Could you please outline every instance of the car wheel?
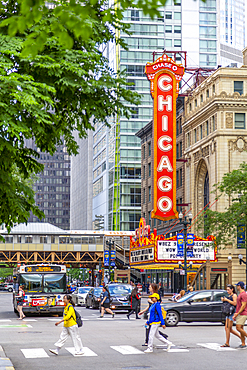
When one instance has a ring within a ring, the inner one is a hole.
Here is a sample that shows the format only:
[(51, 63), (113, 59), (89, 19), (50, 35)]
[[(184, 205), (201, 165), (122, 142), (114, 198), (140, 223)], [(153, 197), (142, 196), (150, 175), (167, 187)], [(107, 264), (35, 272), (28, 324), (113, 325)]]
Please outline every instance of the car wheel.
[(176, 326), (178, 324), (179, 320), (179, 314), (175, 311), (171, 311), (173, 310), (169, 311), (168, 310), (167, 315), (165, 321), (166, 322), (166, 326), (170, 327), (172, 326)]
[(8, 288), (8, 292), (13, 292), (13, 289), (12, 288)]

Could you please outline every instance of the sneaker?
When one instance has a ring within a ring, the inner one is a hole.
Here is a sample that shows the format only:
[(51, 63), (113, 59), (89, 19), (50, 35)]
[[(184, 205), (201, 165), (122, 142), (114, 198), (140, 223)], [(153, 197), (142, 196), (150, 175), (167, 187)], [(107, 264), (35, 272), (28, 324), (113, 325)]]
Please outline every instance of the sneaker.
[(55, 355), (58, 355), (58, 350), (54, 349), (56, 350), (50, 349), (49, 350), (50, 352)]
[(80, 351), (82, 352), (75, 353), (75, 356), (82, 356), (86, 353), (84, 351)]
[(98, 318), (103, 318), (103, 316), (101, 316)]
[(143, 352), (146, 353), (152, 353), (154, 351), (148, 348)]
[(112, 317), (113, 319), (115, 315), (115, 314), (113, 312)]
[(237, 347), (242, 349), (244, 348), (247, 348), (247, 345), (242, 345), (242, 344)]
[(166, 352), (167, 350), (167, 352), (170, 351), (172, 344), (173, 343), (169, 343), (167, 346)]
[(126, 315), (128, 319), (129, 321), (130, 319), (130, 318), (128, 314)]

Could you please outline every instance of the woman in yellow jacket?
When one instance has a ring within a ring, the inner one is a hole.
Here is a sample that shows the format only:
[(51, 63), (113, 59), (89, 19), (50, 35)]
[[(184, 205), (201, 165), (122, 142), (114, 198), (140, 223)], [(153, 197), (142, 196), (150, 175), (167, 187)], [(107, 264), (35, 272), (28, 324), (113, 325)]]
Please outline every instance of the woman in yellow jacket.
[(75, 356), (81, 356), (84, 354), (83, 347), (79, 334), (78, 330), (78, 326), (76, 322), (76, 316), (74, 308), (74, 303), (71, 296), (69, 295), (65, 295), (63, 299), (64, 302), (66, 307), (64, 309), (63, 319), (58, 322), (54, 323), (57, 327), (60, 323), (64, 322), (64, 326), (60, 336), (59, 340), (55, 343), (56, 349), (50, 349), (49, 351), (54, 354), (57, 355), (62, 346), (64, 345), (69, 336), (70, 336), (73, 342), (75, 349)]

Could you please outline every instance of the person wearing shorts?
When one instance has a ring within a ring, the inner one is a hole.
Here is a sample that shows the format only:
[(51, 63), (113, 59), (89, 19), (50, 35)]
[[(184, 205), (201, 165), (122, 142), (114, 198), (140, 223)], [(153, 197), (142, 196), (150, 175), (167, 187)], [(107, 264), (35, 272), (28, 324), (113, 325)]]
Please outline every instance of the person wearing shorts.
[(237, 300), (236, 312), (233, 316), (233, 320), (236, 320), (236, 328), (239, 332), (241, 337), (241, 342), (242, 342), (239, 348), (246, 348), (245, 341), (245, 337), (247, 337), (247, 333), (245, 332), (244, 327), (247, 317), (247, 294), (244, 289), (245, 285), (243, 281), (241, 281), (236, 284), (239, 294)]
[(238, 333), (238, 332), (233, 329), (233, 317), (236, 305), (237, 305), (237, 295), (235, 289), (235, 287), (233, 285), (229, 284), (228, 286), (227, 284), (227, 289), (228, 297), (223, 297), (221, 298), (222, 302), (227, 302), (231, 305), (233, 314), (226, 316), (225, 327), (226, 336), (226, 340), (225, 344), (221, 345), (221, 347), (230, 347), (230, 335), (231, 333), (238, 337), (241, 341), (241, 337)]
[(103, 287), (103, 298), (101, 302), (101, 314), (100, 318), (103, 318), (104, 314), (105, 311), (111, 314), (112, 316), (112, 318), (114, 318), (114, 314), (110, 308), (110, 295), (109, 291), (107, 287)]
[(25, 317), (25, 316), (22, 309), (25, 295), (25, 293), (23, 289), (23, 287), (21, 284), (19, 287), (19, 291), (17, 297), (16, 295), (17, 303), (17, 309), (19, 313), (19, 320), (23, 320)]

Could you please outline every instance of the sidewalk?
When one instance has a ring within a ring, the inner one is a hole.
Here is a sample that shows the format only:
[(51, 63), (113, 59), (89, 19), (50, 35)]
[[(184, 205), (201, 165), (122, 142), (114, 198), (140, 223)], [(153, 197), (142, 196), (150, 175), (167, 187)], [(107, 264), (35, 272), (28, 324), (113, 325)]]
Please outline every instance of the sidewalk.
[(12, 363), (9, 358), (7, 358), (3, 349), (1, 345), (0, 346), (0, 370), (14, 370), (13, 364)]

